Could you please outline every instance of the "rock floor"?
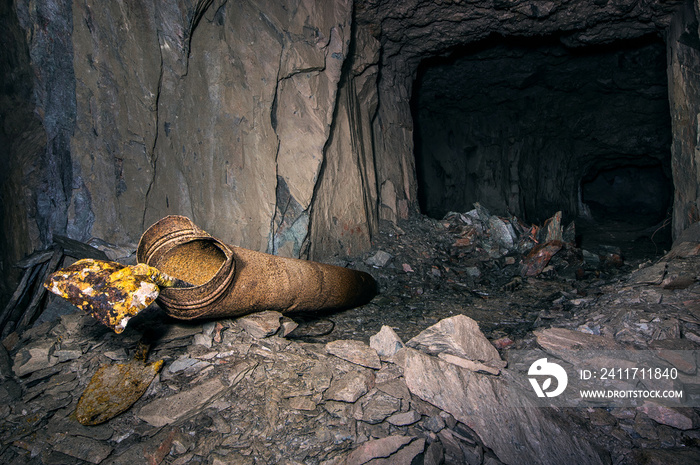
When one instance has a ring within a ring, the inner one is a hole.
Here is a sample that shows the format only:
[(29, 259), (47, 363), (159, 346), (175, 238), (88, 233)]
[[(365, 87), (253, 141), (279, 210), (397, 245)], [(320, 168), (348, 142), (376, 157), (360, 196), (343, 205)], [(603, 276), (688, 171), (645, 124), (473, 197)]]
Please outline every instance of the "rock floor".
[[(700, 338), (700, 262), (698, 242), (687, 241), (662, 258), (624, 263), (608, 262), (604, 251), (592, 259), (573, 247), (563, 247), (537, 276), (523, 277), (517, 246), (496, 248), (494, 231), (476, 231), (490, 240), (474, 241), (471, 226), (456, 216), (439, 221), (421, 217), (382, 229), (371, 252), (344, 265), (370, 272), (378, 280), (380, 295), (363, 307), (325, 315), (288, 314), (298, 327), (276, 314), (191, 323), (170, 320), (155, 306), (134, 319), (124, 333), (117, 335), (81, 313), (69, 313), (4, 339), (0, 351), (0, 462), (10, 464), (269, 464), (457, 463), (480, 464), (517, 463), (700, 463), (700, 417), (696, 408), (670, 409), (642, 407), (510, 407), (512, 381), (510, 353), (533, 349), (555, 358), (562, 348), (602, 341), (627, 349), (674, 349), (696, 354)], [(148, 362), (165, 361), (143, 395), (122, 413), (96, 426), (85, 426), (78, 422), (75, 408), (98, 367), (137, 363), (146, 343)], [(684, 365), (689, 392), (698, 394), (697, 358)], [(445, 331), (460, 331), (460, 336), (425, 343), (428, 327), (445, 337)], [(491, 342), (478, 348), (453, 345), (456, 339)], [(462, 367), (476, 360), (481, 367)]]

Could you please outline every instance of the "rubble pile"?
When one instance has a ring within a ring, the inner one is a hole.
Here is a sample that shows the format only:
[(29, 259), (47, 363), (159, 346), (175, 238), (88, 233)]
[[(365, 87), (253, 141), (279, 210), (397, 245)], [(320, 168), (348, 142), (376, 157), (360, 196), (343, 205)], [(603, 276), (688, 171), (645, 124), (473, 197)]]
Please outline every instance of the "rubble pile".
[[(700, 343), (700, 240), (685, 235), (665, 257), (640, 263), (624, 262), (614, 246), (587, 251), (577, 248), (573, 226), (563, 227), (558, 214), (541, 227), (527, 226), (516, 219), (493, 216), (479, 205), (469, 213), (452, 213), (440, 221), (419, 216), (395, 226), (384, 225), (370, 252), (348, 264), (374, 274), (381, 294), (365, 306), (341, 312), (317, 315), (263, 312), (240, 318), (185, 323), (170, 319), (155, 305), (133, 319), (119, 336), (84, 314), (72, 312), (4, 337), (0, 346), (0, 463), (27, 464), (230, 464), (277, 463), (330, 465), (416, 463), (432, 464), (567, 463), (697, 463), (700, 459), (700, 412), (693, 408), (671, 408), (649, 401), (634, 407), (546, 408), (530, 403), (519, 394), (528, 388), (517, 375), (516, 351), (531, 350), (564, 362), (567, 349), (583, 346), (630, 350), (652, 349), (681, 372), (688, 392), (698, 394), (700, 386), (692, 384), (698, 371), (698, 357), (674, 357), (679, 352), (697, 354)], [(135, 388), (108, 395), (120, 405), (101, 408), (105, 386), (116, 383), (114, 372)]]

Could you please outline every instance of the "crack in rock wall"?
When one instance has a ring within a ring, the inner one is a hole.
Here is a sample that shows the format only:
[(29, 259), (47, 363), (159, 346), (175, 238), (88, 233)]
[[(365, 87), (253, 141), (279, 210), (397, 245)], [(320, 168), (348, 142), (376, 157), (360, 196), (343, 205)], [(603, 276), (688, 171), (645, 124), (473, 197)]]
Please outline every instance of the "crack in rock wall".
[(226, 242), (283, 255), (327, 259), (366, 251), (379, 220), (396, 221), (418, 211), (414, 148), (414, 125), (409, 104), (420, 61), (496, 34), (509, 37), (558, 35), (567, 47), (600, 44), (658, 33), (667, 39), (674, 146), (672, 162), (676, 192), (674, 223), (676, 233), (695, 218), (699, 174), (694, 174), (698, 105), (694, 66), (698, 58), (696, 4), (679, 1), (638, 2), (634, 0), (569, 2), (522, 1), (464, 2), (413, 0), (285, 0), (281, 2), (202, 0), (112, 2), (98, 5), (85, 1), (47, 0), (7, 2), (2, 5), (2, 26), (9, 41), (1, 61), (7, 70), (2, 93), (4, 119), (3, 138), (9, 154), (3, 166), (3, 214), (2, 270), (7, 270), (18, 257), (49, 245), (55, 232), (85, 241), (93, 237), (121, 246), (133, 246), (146, 226), (168, 214), (184, 214)]

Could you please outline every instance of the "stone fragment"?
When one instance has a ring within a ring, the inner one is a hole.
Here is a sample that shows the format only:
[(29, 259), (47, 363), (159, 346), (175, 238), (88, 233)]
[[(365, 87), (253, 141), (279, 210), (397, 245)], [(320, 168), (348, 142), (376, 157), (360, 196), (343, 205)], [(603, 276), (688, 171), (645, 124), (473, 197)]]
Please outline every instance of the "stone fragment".
[(445, 361), (467, 369), (471, 371), (489, 373), (493, 375), (497, 375), (500, 374), (500, 369), (491, 367), (483, 363), (477, 362), (459, 357), (446, 353), (441, 353), (437, 355), (441, 359)]
[(289, 408), (297, 410), (301, 410), (310, 411), (315, 409), (317, 405), (311, 398), (310, 396), (297, 396), (289, 398)]
[(506, 336), (502, 337), (491, 342), (497, 349), (503, 349), (508, 347), (514, 344), (513, 340)]
[(137, 359), (125, 364), (104, 365), (98, 369), (80, 398), (76, 410), (76, 416), (79, 422), (84, 425), (96, 425), (104, 422), (127, 410), (143, 395), (163, 364), (162, 360), (147, 365)]
[(406, 346), (419, 349), (429, 354), (436, 355), (440, 353), (445, 353), (469, 360), (481, 362), (486, 365), (496, 368), (504, 368), (506, 364), (501, 358), (497, 350), (484, 335), (480, 330), (477, 322), (464, 315), (456, 315), (456, 316), (444, 319), (423, 331), (409, 341)]
[(562, 218), (562, 212), (558, 211), (550, 218), (545, 221), (544, 226), (545, 231), (546, 229), (546, 234), (544, 242), (557, 241), (563, 241), (563, 230), (561, 222)]
[(385, 364), (380, 370), (375, 373), (376, 381), (378, 383), (382, 383), (400, 378), (402, 375), (402, 371), (400, 367), (392, 363), (390, 364)]
[(161, 431), (153, 440), (149, 441), (148, 445), (144, 447), (144, 457), (149, 465), (157, 465), (161, 463), (165, 457), (170, 452), (174, 439), (179, 435), (177, 430), (174, 429), (169, 431)]
[[(405, 445), (409, 443), (414, 439), (408, 436), (394, 435), (383, 438), (371, 440), (364, 443), (359, 446), (348, 455), (344, 465), (362, 465), (374, 459), (389, 457)], [(411, 463), (410, 462), (401, 462), (403, 463)]]
[(210, 321), (205, 323), (202, 325), (202, 333), (203, 335), (212, 337), (217, 327), (220, 323), (221, 322), (214, 321)]
[(265, 311), (244, 316), (236, 320), (250, 335), (257, 339), (261, 339), (272, 335), (276, 333), (280, 327), (280, 320), (283, 316), (280, 312), (272, 311)]
[(600, 257), (596, 254), (584, 249), (583, 248), (582, 254), (585, 267), (590, 270), (597, 270), (600, 266)]
[(631, 284), (648, 284), (657, 285), (661, 283), (665, 274), (667, 263), (662, 261), (653, 265), (635, 270), (630, 276), (628, 282)]
[(378, 333), (370, 337), (370, 347), (375, 350), (381, 359), (387, 359), (394, 355), (398, 350), (402, 348), (404, 344), (394, 330), (390, 326), (383, 325)]
[(401, 448), (389, 457), (383, 458), (377, 458), (371, 461), (371, 465), (384, 465), (407, 464), (413, 463), (414, 459), (424, 452), (425, 446), (425, 438), (416, 438), (409, 444)]
[(554, 240), (554, 241), (544, 243), (534, 247), (522, 261), (523, 265), (521, 274), (524, 276), (536, 276), (542, 272), (554, 255), (560, 251), (563, 246), (561, 241)]
[(157, 399), (141, 408), (137, 416), (153, 426), (160, 427), (173, 422), (194, 413), (207, 403), (207, 402), (228, 387), (218, 378), (214, 378), (195, 386), (190, 389), (179, 392), (173, 395)]
[(300, 325), (288, 317), (283, 316), (280, 323), (280, 337), (286, 337)]
[(406, 273), (413, 273), (414, 271), (410, 265), (406, 263), (403, 263), (402, 266), (403, 271)]
[(108, 358), (113, 361), (122, 361), (127, 359), (128, 357), (127, 353), (126, 353), (125, 349), (117, 349), (119, 350), (107, 351), (103, 354)]
[(481, 465), (481, 460), (477, 461), (473, 461), (470, 463), (464, 453), (461, 442), (449, 429), (443, 429), (437, 433), (437, 434), (443, 447), (443, 452), (446, 463), (455, 463), (473, 465)]
[(172, 362), (168, 368), (168, 372), (174, 373), (181, 372), (197, 363), (199, 360), (187, 357), (181, 357)]
[(696, 279), (695, 275), (689, 275), (691, 274), (680, 272), (682, 273), (670, 273), (665, 277), (661, 283), (661, 287), (665, 289), (685, 289), (689, 287), (695, 283)]
[(77, 335), (80, 329), (88, 320), (89, 316), (82, 312), (73, 313), (61, 315), (60, 320), (61, 324), (65, 329), (67, 337), (73, 337)]
[(700, 253), (700, 243), (696, 242), (680, 242), (676, 241), (673, 246), (670, 252), (663, 257), (668, 260), (675, 258), (687, 258), (699, 255)]
[(103, 441), (99, 441), (88, 437), (64, 435), (61, 434), (52, 445), (54, 450), (78, 459), (95, 464), (99, 464), (112, 453), (113, 448)]
[(212, 335), (213, 339), (213, 340), (217, 344), (222, 342), (222, 336), (221, 334), (225, 327), (221, 322), (216, 322), (216, 324)]
[(585, 333), (563, 328), (548, 328), (534, 331), (538, 344), (551, 353), (555, 355), (560, 355), (567, 351), (583, 349), (590, 350), (621, 350), (625, 348), (612, 339), (604, 336)]
[(326, 399), (352, 403), (368, 392), (373, 380), (370, 373), (365, 372), (351, 371), (339, 378), (334, 380), (324, 395), (325, 400)]
[(203, 360), (197, 362), (191, 366), (186, 368), (183, 372), (184, 376), (190, 377), (201, 372), (204, 372), (204, 370), (212, 365), (211, 363)]
[(515, 234), (511, 225), (504, 222), (503, 220), (496, 216), (491, 216), (488, 221), (489, 229), (488, 231), (491, 239), (495, 241), (502, 247), (508, 250), (514, 247)]
[(392, 256), (388, 253), (380, 250), (375, 253), (372, 257), (368, 258), (365, 262), (367, 264), (374, 267), (381, 268), (383, 267), (391, 260)]
[(444, 429), (446, 427), (446, 423), (442, 417), (438, 415), (428, 416), (422, 423), (425, 428), (432, 432), (437, 433)]
[(196, 345), (200, 345), (209, 348), (213, 347), (212, 346), (212, 337), (201, 333), (199, 334), (195, 334), (194, 336), (193, 343)]
[(657, 356), (665, 360), (680, 371), (687, 374), (695, 374), (697, 371), (696, 351), (699, 345), (688, 339), (663, 339), (661, 340), (655, 340), (649, 343), (649, 349), (654, 350)]
[(201, 333), (202, 329), (201, 325), (189, 323), (172, 323), (165, 326), (165, 330), (158, 340), (159, 344), (161, 344), (175, 340), (192, 336), (198, 333)]
[(567, 435), (562, 428), (563, 419), (553, 410), (539, 408), (521, 394), (523, 386), (518, 385), (516, 379), (505, 370), (497, 377), (472, 372), (409, 348), (404, 348), (395, 357), (396, 362), (402, 366), (407, 385), (412, 394), (447, 412), (476, 432), (486, 446), (493, 450), (504, 463), (554, 463), (601, 464), (602, 460), (589, 443), (575, 435)]
[(423, 465), (440, 465), (445, 463), (444, 450), (441, 443), (438, 441), (434, 441), (425, 449), (424, 460)]
[(78, 344), (62, 344), (60, 349), (54, 351), (53, 355), (58, 358), (58, 362), (61, 363), (68, 361), (77, 359), (82, 356), (82, 351)]
[(376, 388), (394, 397), (399, 399), (403, 399), (407, 401), (411, 400), (410, 392), (407, 387), (403, 379), (394, 379), (388, 381), (376, 384)]
[(421, 416), (417, 411), (413, 410), (409, 410), (408, 412), (396, 413), (387, 418), (388, 422), (396, 426), (405, 426), (410, 425), (420, 420)]
[(383, 392), (376, 390), (366, 396), (359, 402), (355, 405), (355, 409), (354, 418), (370, 424), (376, 424), (381, 422), (391, 415), (399, 411), (401, 407), (401, 401), (398, 399)]
[(22, 377), (34, 372), (40, 370), (53, 366), (58, 362), (58, 359), (50, 357), (54, 345), (54, 341), (48, 339), (30, 343), (20, 349), (17, 353), (14, 358), (13, 370), (16, 375)]
[(377, 369), (381, 368), (381, 362), (375, 350), (364, 343), (360, 341), (350, 340), (338, 340), (327, 343), (325, 347), (327, 352), (342, 359), (365, 367)]
[(650, 401), (646, 401), (639, 409), (647, 415), (651, 419), (658, 423), (682, 430), (688, 430), (696, 428), (700, 425), (700, 416), (691, 408), (679, 408), (669, 407)]
[(479, 268), (475, 266), (471, 266), (465, 268), (466, 273), (471, 277), (476, 279), (477, 278), (481, 277), (481, 272)]

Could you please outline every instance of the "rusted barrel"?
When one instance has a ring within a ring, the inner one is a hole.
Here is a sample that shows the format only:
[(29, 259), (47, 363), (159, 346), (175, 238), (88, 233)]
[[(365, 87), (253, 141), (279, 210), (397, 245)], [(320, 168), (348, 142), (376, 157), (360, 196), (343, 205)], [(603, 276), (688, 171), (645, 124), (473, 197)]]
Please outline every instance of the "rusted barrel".
[(370, 274), (337, 266), (297, 259), (276, 256), (225, 244), (198, 227), (188, 218), (181, 216), (167, 216), (151, 226), (142, 236), (137, 251), (138, 261), (154, 267), (167, 274), (193, 284), (193, 287), (161, 289), (158, 302), (171, 316), (181, 319), (229, 317), (267, 310), (286, 312), (296, 310), (312, 311), (350, 308), (368, 303), (376, 294), (376, 283)]

